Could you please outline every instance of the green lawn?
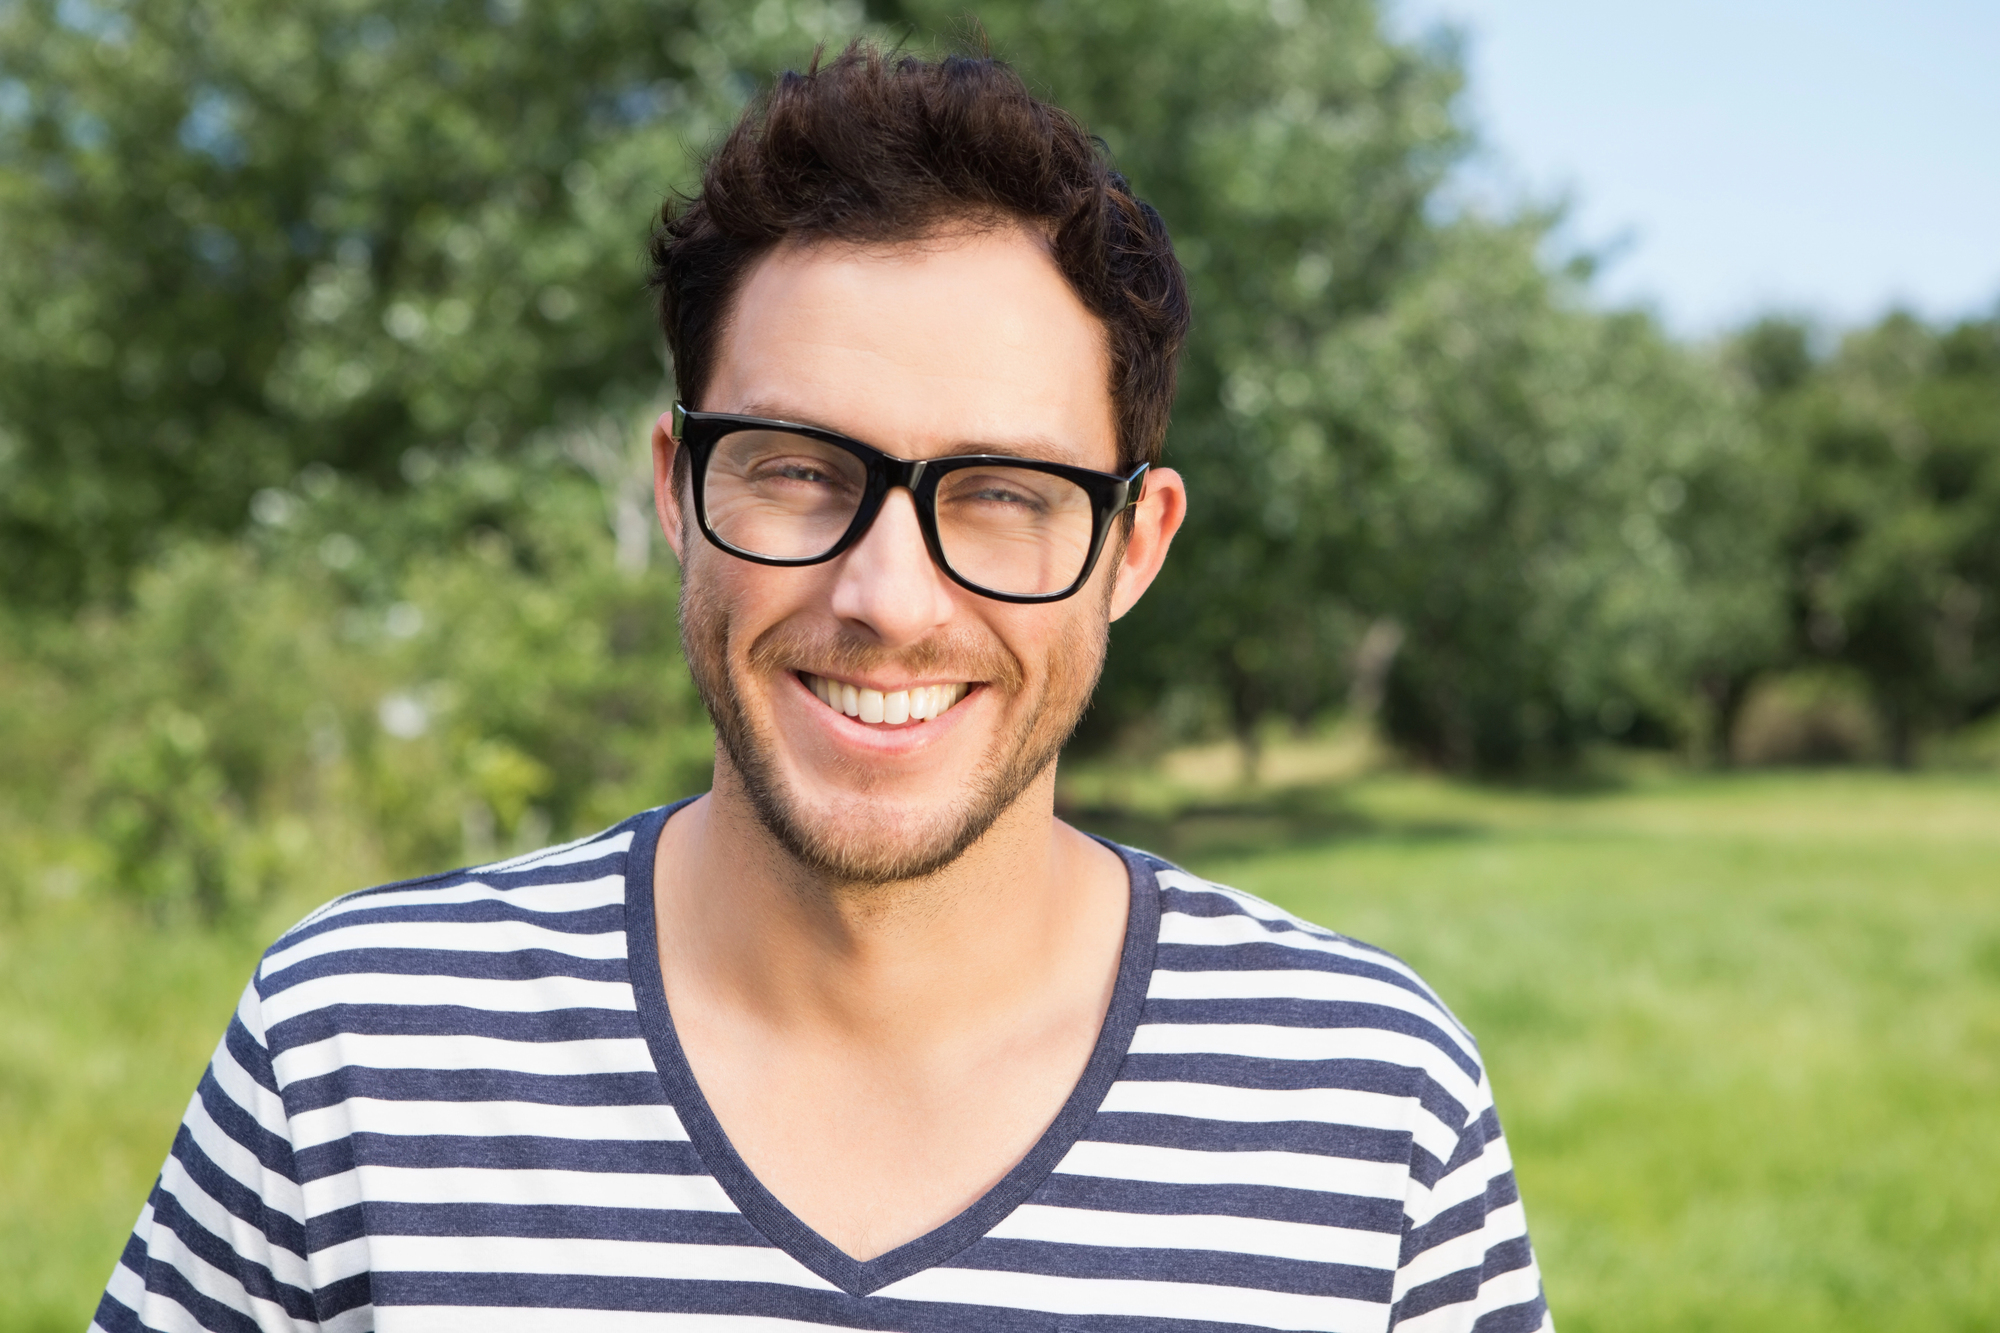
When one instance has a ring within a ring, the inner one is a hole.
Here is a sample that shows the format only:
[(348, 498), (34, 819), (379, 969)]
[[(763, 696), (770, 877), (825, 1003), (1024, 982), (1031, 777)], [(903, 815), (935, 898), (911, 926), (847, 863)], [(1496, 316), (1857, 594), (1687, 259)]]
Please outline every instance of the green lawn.
[[(1408, 958), (1483, 1039), (1553, 1303), (1564, 1330), (1989, 1330), (2000, 1327), (2000, 779), (1837, 774), (1647, 779), (1587, 794), (1500, 792), (1395, 776), (1138, 815), (1080, 817)], [(303, 902), (284, 903), (259, 927), (226, 934), (148, 927), (75, 899), (31, 894), (0, 927), (0, 1330), (82, 1327), (262, 940)]]
[(1829, 775), (1663, 779), (1597, 795), (1499, 794), (1412, 780), (1376, 779), (1264, 813), (1224, 809), (1155, 826), (1193, 868), (1393, 952), (1415, 965), (1481, 1039), (1513, 1150), (1552, 1306), (1564, 1331), (1993, 1330), (2000, 1327), (2000, 783), (1990, 779)]

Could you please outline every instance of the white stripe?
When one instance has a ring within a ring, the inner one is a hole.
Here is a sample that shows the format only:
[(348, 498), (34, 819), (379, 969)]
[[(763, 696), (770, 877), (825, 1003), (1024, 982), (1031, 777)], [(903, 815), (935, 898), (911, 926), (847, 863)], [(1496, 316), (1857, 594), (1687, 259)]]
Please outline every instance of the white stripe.
[(1454, 1273), (1481, 1268), (1488, 1249), (1497, 1244), (1525, 1236), (1525, 1213), (1518, 1202), (1498, 1208), (1487, 1214), (1478, 1228), (1437, 1244), (1413, 1256), (1396, 1275), (1395, 1294), (1398, 1299), (1409, 1291)]
[(229, 1049), (226, 1034), (224, 1040), (217, 1048), (210, 1062), (209, 1071), (227, 1099), (246, 1112), (264, 1130), (282, 1139), (287, 1133), (286, 1111), (281, 1100), (246, 1070)]
[(584, 1075), (649, 1072), (655, 1069), (644, 1038), (590, 1038), (568, 1041), (531, 1042), (470, 1035), (385, 1035), (348, 1032), (290, 1049), (273, 1059), (275, 1074), (285, 1086), (350, 1067), (384, 1070), (498, 1070), (537, 1075)]
[(141, 1287), (135, 1302), (126, 1304), (137, 1318), (141, 1326), (151, 1333), (208, 1333), (189, 1311), (169, 1298), (146, 1291)]
[(334, 917), (385, 908), (453, 906), (477, 902), (497, 902), (528, 911), (548, 913), (581, 911), (624, 904), (625, 890), (623, 876), (610, 875), (587, 879), (509, 888), (471, 879), (367, 891), (339, 898), (326, 905), (301, 925), (321, 922)]
[(658, 1333), (797, 1333), (826, 1329), (828, 1325), (761, 1316), (696, 1313), (661, 1313), (611, 1310), (568, 1310), (510, 1307), (385, 1306), (375, 1310), (377, 1333), (569, 1333)]
[(838, 1290), (782, 1251), (767, 1245), (710, 1245), (548, 1237), (378, 1235), (371, 1237), (375, 1271), (503, 1273), (775, 1283), (824, 1291)]
[[(235, 1015), (259, 1046), (268, 1049), (267, 1030), (262, 1010), (262, 1002), (254, 978), (240, 994)], [(227, 1029), (218, 1043), (218, 1048), (227, 1044)]]
[(632, 834), (628, 830), (611, 837), (592, 835), (487, 866), (446, 873), (400, 889), (364, 890), (338, 897), (313, 909), (280, 936), (280, 942), (313, 923), (335, 913), (366, 907), (369, 900), (405, 894), (421, 894), (452, 889), (468, 881), (452, 879), (454, 874), (469, 876), (484, 872), (508, 873), (525, 868), (531, 863), (546, 865), (571, 864), (629, 850)]
[(364, 1303), (316, 1324), (304, 1327), (312, 1333), (377, 1333), (376, 1309), (370, 1304)]
[(1314, 1028), (1246, 1023), (1179, 1024), (1144, 1024), (1136, 1030), (1130, 1050), (1135, 1053), (1184, 1054), (1216, 1054), (1285, 1061), (1366, 1060), (1420, 1069), (1464, 1107), (1474, 1105), (1479, 1084), (1431, 1041), (1375, 1027)]
[(1506, 1174), (1512, 1168), (1503, 1149), (1500, 1141), (1494, 1141), (1476, 1158), (1467, 1162), (1440, 1179), (1427, 1189), (1412, 1180), (1408, 1200), (1408, 1211), (1412, 1225), (1425, 1226), (1441, 1213), (1475, 1198), (1483, 1196), (1492, 1180)]
[(1218, 1322), (1321, 1333), (1381, 1333), (1384, 1312), (1381, 1304), (1334, 1297), (1306, 1296), (1235, 1287), (1165, 1281), (1072, 1278), (960, 1268), (932, 1268), (886, 1286), (874, 1294), (884, 1298), (986, 1305), (1070, 1315), (1124, 1315)]
[(1148, 998), (1177, 999), (1294, 999), (1371, 1004), (1394, 1008), (1423, 1017), (1450, 1031), (1463, 1050), (1476, 1057), (1476, 1050), (1455, 1020), (1426, 990), (1419, 993), (1380, 979), (1303, 967), (1292, 969), (1229, 970), (1155, 970), (1149, 983)]
[[(121, 1261), (115, 1264), (105, 1293), (129, 1310), (136, 1310), (138, 1303), (144, 1299), (145, 1287), (142, 1275)], [(143, 1209), (134, 1229), (134, 1235), (144, 1244), (149, 1242), (154, 1223), (151, 1201)]]
[(1408, 1173), (1403, 1163), (1375, 1162), (1279, 1151), (1209, 1151), (1141, 1145), (1082, 1141), (1074, 1145), (1055, 1169), (1059, 1173), (1170, 1184), (1237, 1184), (1309, 1190), (1359, 1197), (1401, 1199)]
[(354, 950), (369, 949), (486, 953), (502, 953), (543, 950), (591, 960), (622, 959), (626, 956), (625, 932), (620, 930), (583, 934), (564, 932), (521, 920), (491, 921), (369, 921), (333, 927), (267, 957), (263, 973), (267, 980), (306, 960)]
[(304, 1190), (310, 1211), (318, 1216), (365, 1201), (422, 1204), (481, 1204), (618, 1208), (733, 1213), (736, 1207), (712, 1176), (572, 1171), (539, 1168), (393, 1167), (365, 1165), (308, 1183)]
[(231, 1250), (240, 1255), (253, 1254), (268, 1267), (276, 1281), (310, 1292), (316, 1284), (305, 1257), (272, 1241), (259, 1228), (238, 1218), (205, 1191), (176, 1158), (169, 1157), (162, 1169), (159, 1184), (199, 1226), (230, 1243)]
[(1204, 893), (1223, 898), (1244, 914), (1263, 922), (1287, 926), (1315, 937), (1323, 942), (1337, 944), (1352, 951), (1355, 943), (1326, 928), (1287, 911), (1264, 899), (1234, 887), (1200, 879), (1183, 871), (1167, 871), (1158, 876), (1161, 887), (1191, 893)]
[(1225, 1215), (1140, 1214), (1028, 1204), (1018, 1208), (988, 1233), (994, 1237), (1078, 1245), (1216, 1251), (1276, 1257), (1316, 1263), (1333, 1263), (1387, 1270), (1396, 1266), (1401, 1234)]
[(1474, 1300), (1445, 1306), (1398, 1324), (1398, 1333), (1453, 1333), (1468, 1328), (1480, 1317), (1490, 1312), (1525, 1303), (1534, 1299), (1542, 1287), (1534, 1265), (1494, 1277), (1482, 1284)]
[(1417, 1143), (1439, 1159), (1446, 1159), (1457, 1140), (1455, 1128), (1445, 1126), (1411, 1098), (1340, 1089), (1246, 1089), (1191, 1082), (1122, 1080), (1111, 1087), (1101, 1108), (1106, 1111), (1169, 1115), (1252, 1123), (1299, 1121), (1412, 1133)]
[(304, 1216), (302, 1199), (295, 1183), (267, 1169), (253, 1152), (236, 1141), (213, 1120), (197, 1094), (190, 1102), (183, 1124), (194, 1144), (221, 1172), (262, 1200), (266, 1207), (302, 1223)]
[(565, 976), (542, 976), (529, 981), (455, 977), (435, 974), (388, 974), (355, 972), (311, 979), (277, 992), (264, 1001), (264, 1020), (272, 1027), (305, 1013), (336, 1004), (447, 1006), (503, 1012), (546, 1012), (575, 1008), (589, 1008), (630, 1012), (637, 1008), (631, 986), (624, 981), (604, 982)]
[[(173, 1231), (155, 1225), (147, 1238), (148, 1259), (172, 1267), (200, 1294), (253, 1319), (260, 1329), (291, 1330), (295, 1324), (278, 1303), (252, 1296), (234, 1274), (214, 1267), (187, 1247)], [(136, 1309), (147, 1327), (159, 1327), (162, 1314), (168, 1316), (168, 1328), (179, 1326), (176, 1321), (184, 1317), (190, 1320), (188, 1327), (200, 1327), (181, 1305), (149, 1291)], [(256, 1254), (242, 1256), (255, 1261)]]
[(474, 868), (478, 872), (512, 873), (527, 869), (574, 863), (629, 851), (634, 833), (628, 829), (609, 836), (598, 834), (526, 853), (501, 861)]
[(447, 1102), (387, 1100), (357, 1097), (293, 1118), (293, 1146), (300, 1151), (359, 1133), (413, 1136), (520, 1136), (625, 1142), (687, 1139), (687, 1134), (671, 1106), (656, 1104), (625, 1106), (568, 1106), (512, 1101)]

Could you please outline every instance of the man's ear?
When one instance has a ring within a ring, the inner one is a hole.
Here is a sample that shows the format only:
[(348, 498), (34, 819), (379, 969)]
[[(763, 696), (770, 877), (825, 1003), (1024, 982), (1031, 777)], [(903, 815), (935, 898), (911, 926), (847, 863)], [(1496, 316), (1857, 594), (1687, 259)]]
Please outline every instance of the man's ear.
[(1184, 481), (1176, 470), (1155, 467), (1145, 474), (1143, 496), (1133, 510), (1130, 530), (1113, 574), (1114, 582), (1109, 608), (1110, 620), (1117, 620), (1129, 611), (1151, 584), (1162, 566), (1173, 538), (1186, 516), (1187, 495)]
[(679, 446), (672, 432), (672, 410), (659, 416), (654, 424), (651, 436), (654, 471), (654, 490), (656, 509), (663, 533), (678, 561), (684, 558), (683, 538), (685, 529), (680, 498), (674, 485), (673, 474)]

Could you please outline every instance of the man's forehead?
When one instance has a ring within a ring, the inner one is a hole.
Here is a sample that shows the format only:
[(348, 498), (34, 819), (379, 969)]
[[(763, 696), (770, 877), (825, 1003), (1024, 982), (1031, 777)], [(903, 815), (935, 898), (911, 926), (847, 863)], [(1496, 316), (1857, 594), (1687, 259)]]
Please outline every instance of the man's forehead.
[(779, 247), (747, 275), (725, 329), (703, 408), (794, 421), (849, 433), (892, 452), (1010, 452), (1113, 467), (1117, 442), (1105, 327), (1078, 299), (1038, 238), (1011, 226), (884, 247), (827, 242)]

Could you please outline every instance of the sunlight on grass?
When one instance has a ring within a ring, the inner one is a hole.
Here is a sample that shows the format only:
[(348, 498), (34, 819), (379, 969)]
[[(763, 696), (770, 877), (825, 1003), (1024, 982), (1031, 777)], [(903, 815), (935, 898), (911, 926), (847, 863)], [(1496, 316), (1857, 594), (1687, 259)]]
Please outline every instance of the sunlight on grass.
[[(1968, 1330), (2000, 1327), (2000, 1132), (2000, 779), (1868, 774), (1693, 776), (1662, 771), (1571, 791), (1489, 789), (1391, 773), (1326, 785), (1240, 789), (1235, 769), (1211, 756), (1126, 774), (1083, 768), (1065, 776), (1064, 805), (1079, 822), (1129, 838), (1410, 960), (1482, 1040), (1512, 1143), (1553, 1306), (1565, 1333), (1670, 1330)], [(174, 1125), (263, 943), (319, 894), (305, 886), (255, 926), (217, 932), (151, 925), (82, 898), (29, 894), (0, 931), (0, 1330), (82, 1327), (171, 1138)], [(1323, 777), (1330, 757), (1266, 758)]]
[(1332, 795), (1264, 791), (1207, 803), (1194, 818), (1158, 822), (1193, 868), (1400, 955), (1419, 968), (1482, 1041), (1512, 1144), (1553, 1307), (1564, 1330), (1986, 1329), (2000, 1326), (2000, 1133), (2000, 783), (1990, 779), (1847, 774), (1647, 778), (1582, 794), (1490, 789), (1385, 775)]

